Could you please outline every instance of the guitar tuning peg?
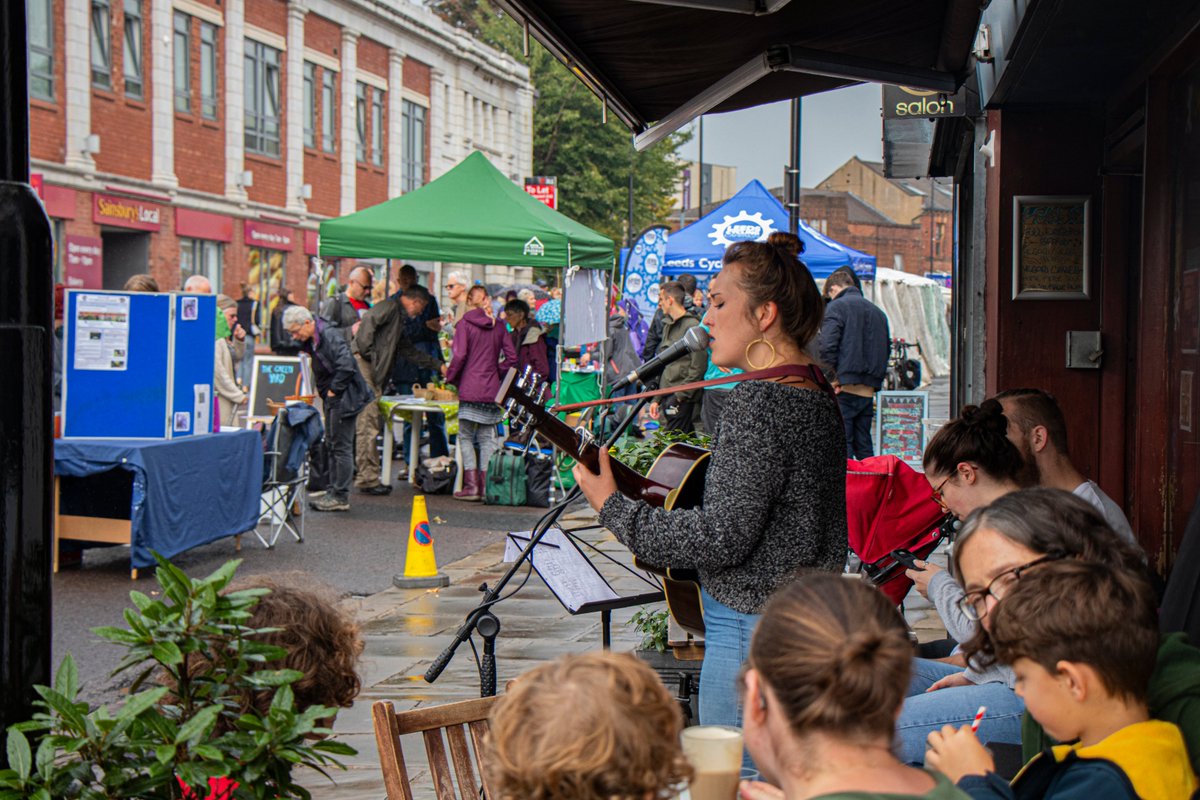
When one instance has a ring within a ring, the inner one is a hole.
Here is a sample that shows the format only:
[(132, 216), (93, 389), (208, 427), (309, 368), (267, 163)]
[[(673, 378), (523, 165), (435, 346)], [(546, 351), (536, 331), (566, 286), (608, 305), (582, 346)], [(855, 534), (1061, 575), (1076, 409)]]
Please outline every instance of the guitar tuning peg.
[(531, 385), (531, 378), (533, 377), (532, 366), (527, 364), (521, 375), (519, 384), (523, 389)]

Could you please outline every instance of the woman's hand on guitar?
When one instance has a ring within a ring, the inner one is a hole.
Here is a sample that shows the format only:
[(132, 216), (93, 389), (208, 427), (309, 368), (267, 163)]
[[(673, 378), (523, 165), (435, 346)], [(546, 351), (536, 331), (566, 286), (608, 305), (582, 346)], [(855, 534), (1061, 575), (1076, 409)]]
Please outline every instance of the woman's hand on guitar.
[(577, 463), (572, 471), (576, 482), (582, 491), (589, 504), (594, 510), (599, 511), (610, 496), (617, 492), (617, 486), (613, 475), (609, 453), (607, 449), (602, 447), (599, 451), (599, 465), (600, 471), (598, 475), (593, 473), (582, 463)]

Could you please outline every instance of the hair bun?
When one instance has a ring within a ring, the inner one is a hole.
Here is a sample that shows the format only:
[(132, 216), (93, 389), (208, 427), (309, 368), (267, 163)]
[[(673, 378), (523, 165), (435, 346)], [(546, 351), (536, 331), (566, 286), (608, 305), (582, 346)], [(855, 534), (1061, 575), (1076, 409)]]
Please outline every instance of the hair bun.
[(787, 232), (778, 231), (770, 234), (767, 239), (768, 244), (786, 252), (793, 258), (798, 258), (800, 254), (804, 251), (804, 243), (796, 236)]
[(960, 417), (965, 424), (972, 427), (979, 427), (991, 433), (997, 433), (1003, 436), (1007, 435), (1008, 421), (999, 402), (993, 399), (988, 399), (978, 406), (970, 405), (963, 407), (960, 413)]

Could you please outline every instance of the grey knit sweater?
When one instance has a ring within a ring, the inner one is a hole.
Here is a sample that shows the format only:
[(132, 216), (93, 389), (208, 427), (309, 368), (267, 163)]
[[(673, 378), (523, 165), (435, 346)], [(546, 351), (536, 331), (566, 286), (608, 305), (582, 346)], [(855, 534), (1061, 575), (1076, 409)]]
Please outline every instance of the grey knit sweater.
[(650, 564), (698, 570), (704, 589), (715, 599), (741, 613), (759, 613), (770, 595), (804, 569), (842, 570), (848, 549), (845, 507), (845, 437), (835, 401), (823, 392), (766, 381), (748, 381), (731, 390), (721, 421), (706, 479), (702, 509), (666, 511), (614, 493), (601, 508), (600, 521), (642, 560)]

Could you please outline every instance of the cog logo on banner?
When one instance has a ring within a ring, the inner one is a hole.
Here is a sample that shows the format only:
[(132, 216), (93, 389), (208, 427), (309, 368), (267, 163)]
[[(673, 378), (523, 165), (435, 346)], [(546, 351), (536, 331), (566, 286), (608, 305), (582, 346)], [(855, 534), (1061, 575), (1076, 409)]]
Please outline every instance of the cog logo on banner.
[(640, 292), (644, 284), (642, 275), (636, 273), (630, 273), (626, 279), (625, 286), (626, 292), (633, 294)]
[(773, 225), (774, 220), (764, 219), (761, 212), (749, 213), (743, 210), (734, 216), (725, 216), (722, 222), (713, 225), (713, 231), (708, 235), (713, 241), (714, 245), (727, 247), (735, 242), (748, 241), (765, 241), (771, 233), (777, 232)]
[(657, 253), (652, 252), (646, 254), (643, 261), (644, 269), (648, 275), (658, 274), (660, 263)]
[(659, 299), (660, 287), (658, 283), (652, 283), (647, 290), (647, 296), (650, 303), (656, 305)]

